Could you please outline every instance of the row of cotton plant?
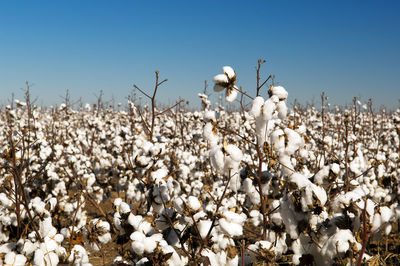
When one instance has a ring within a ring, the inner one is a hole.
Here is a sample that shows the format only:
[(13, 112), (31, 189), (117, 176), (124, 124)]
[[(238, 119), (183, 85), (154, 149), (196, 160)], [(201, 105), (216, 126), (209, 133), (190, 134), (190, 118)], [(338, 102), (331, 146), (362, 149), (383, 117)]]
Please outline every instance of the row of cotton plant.
[[(307, 109), (295, 105), (292, 111), (288, 109), (288, 92), (281, 86), (265, 82), (253, 97), (238, 86), (240, 76), (230, 66), (225, 66), (222, 73), (214, 77), (214, 92), (224, 92), (227, 103), (237, 101), (243, 96), (251, 103), (247, 106), (243, 105), (240, 112), (230, 112), (220, 103), (214, 108), (206, 93), (198, 94), (204, 106), (202, 111), (185, 112), (179, 105), (166, 111), (157, 110), (129, 101), (126, 110), (85, 106), (77, 110), (64, 103), (58, 108), (42, 109), (32, 104), (28, 96), (25, 102), (18, 100), (1, 110), (0, 129), (0, 265), (55, 265), (62, 263), (77, 265), (119, 264), (136, 265), (180, 265), (191, 264), (214, 265), (246, 265), (260, 262), (328, 265), (336, 263), (347, 264), (376, 259), (377, 253), (372, 244), (381, 245), (388, 236), (398, 233), (397, 221), (400, 217), (399, 195), (400, 111), (374, 113), (374, 109), (356, 102), (347, 109), (331, 108), (324, 102), (324, 113), (314, 107)], [(393, 246), (387, 252), (395, 263)]]

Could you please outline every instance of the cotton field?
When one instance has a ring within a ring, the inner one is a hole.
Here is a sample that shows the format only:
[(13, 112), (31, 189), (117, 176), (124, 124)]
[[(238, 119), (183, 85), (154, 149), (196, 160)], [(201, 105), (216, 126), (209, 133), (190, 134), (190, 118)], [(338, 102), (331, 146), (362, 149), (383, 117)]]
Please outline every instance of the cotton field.
[(362, 265), (400, 264), (399, 222), (400, 218), (400, 167), (400, 111), (373, 111), (372, 102), (364, 104), (354, 99), (354, 104), (346, 108), (330, 106), (326, 97), (322, 97), (322, 105), (306, 108), (298, 105), (288, 106), (291, 88), (273, 85), (268, 79), (254, 91), (243, 92), (236, 84), (238, 74), (226, 65), (214, 79), (214, 92), (224, 94), (226, 102), (233, 102), (244, 96), (250, 104), (234, 112), (212, 102), (205, 93), (198, 94), (204, 108), (198, 111), (184, 111), (181, 104), (162, 110), (152, 104), (144, 106), (130, 100), (125, 108), (116, 109), (87, 105), (78, 109), (64, 103), (57, 108), (42, 109), (31, 103), (29, 98), (15, 101), (0, 111), (0, 265), (234, 265)]

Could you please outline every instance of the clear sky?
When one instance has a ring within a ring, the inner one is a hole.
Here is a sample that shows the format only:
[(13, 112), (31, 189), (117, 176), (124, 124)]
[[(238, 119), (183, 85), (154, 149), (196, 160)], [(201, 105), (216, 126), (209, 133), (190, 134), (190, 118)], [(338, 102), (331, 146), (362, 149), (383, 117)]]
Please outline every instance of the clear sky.
[(20, 1), (0, 0), (0, 104), (6, 104), (13, 91), (19, 99), (26, 80), (33, 84), (32, 94), (39, 97), (38, 104), (49, 105), (61, 102), (61, 96), (69, 89), (73, 100), (82, 97), (84, 102), (95, 102), (95, 96), (102, 88), (106, 99), (114, 97), (116, 101), (126, 102), (126, 97), (132, 90), (132, 85), (136, 84), (144, 90), (151, 91), (154, 83), (154, 70), (160, 70), (160, 78), (169, 78), (168, 82), (160, 88), (159, 99), (163, 103), (174, 102), (179, 96), (189, 100), (194, 107), (200, 104), (197, 93), (202, 91), (204, 80), (208, 80), (211, 90), (213, 76), (221, 72), (221, 66), (231, 65), (238, 73), (238, 83), (250, 94), (255, 94), (255, 68), (258, 58), (267, 59), (261, 75), (275, 74), (276, 80), (288, 90), (290, 103), (296, 98), (301, 102), (319, 102), (320, 92), (325, 91), (333, 105), (350, 103), (355, 95), (365, 101), (372, 97), (376, 106), (384, 105), (393, 109), (400, 105), (400, 1), (310, 1), (171, 1), (93, 1)]

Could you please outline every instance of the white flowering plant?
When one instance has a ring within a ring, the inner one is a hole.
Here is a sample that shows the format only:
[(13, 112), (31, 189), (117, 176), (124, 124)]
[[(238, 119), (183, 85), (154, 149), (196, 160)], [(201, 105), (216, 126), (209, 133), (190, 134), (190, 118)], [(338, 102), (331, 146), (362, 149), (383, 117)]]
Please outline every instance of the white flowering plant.
[[(346, 108), (330, 106), (328, 96), (321, 94), (321, 108), (315, 106), (303, 107), (296, 102), (288, 108), (289, 92), (270, 75), (263, 81), (260, 76), (263, 60), (258, 60), (257, 85), (253, 94), (239, 87), (240, 75), (227, 65), (214, 78), (214, 93), (224, 92), (226, 104), (214, 103), (206, 90), (199, 95), (203, 110), (185, 111), (186, 102), (180, 99), (175, 105), (162, 109), (156, 105), (157, 90), (166, 80), (159, 81), (158, 71), (153, 94), (134, 86), (149, 102), (143, 102), (135, 96), (129, 97), (127, 106), (114, 108), (99, 95), (95, 106), (73, 103), (67, 94), (59, 107), (41, 108), (32, 103), (28, 82), (24, 101), (14, 100), (0, 111), (0, 265), (55, 265), (59, 264), (82, 265), (242, 265), (267, 264), (324, 265), (399, 264), (398, 222), (400, 217), (399, 195), (400, 153), (400, 111), (375, 111), (371, 101), (364, 103), (354, 97), (352, 105)], [(229, 111), (238, 103), (238, 111)]]

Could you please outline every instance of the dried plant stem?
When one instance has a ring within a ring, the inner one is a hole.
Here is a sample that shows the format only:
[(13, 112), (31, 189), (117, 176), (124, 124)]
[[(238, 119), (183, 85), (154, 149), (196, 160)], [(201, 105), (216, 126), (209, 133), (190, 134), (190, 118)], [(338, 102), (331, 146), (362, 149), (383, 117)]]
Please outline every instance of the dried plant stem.
[(262, 189), (262, 184), (261, 180), (262, 174), (262, 161), (263, 157), (260, 146), (258, 144), (256, 147), (257, 151), (258, 161), (258, 166), (256, 179), (258, 184), (258, 190), (260, 198), (261, 207), (261, 211), (263, 218), (263, 231), (262, 233), (263, 239), (266, 239), (267, 220), (266, 213), (266, 209), (265, 200)]

